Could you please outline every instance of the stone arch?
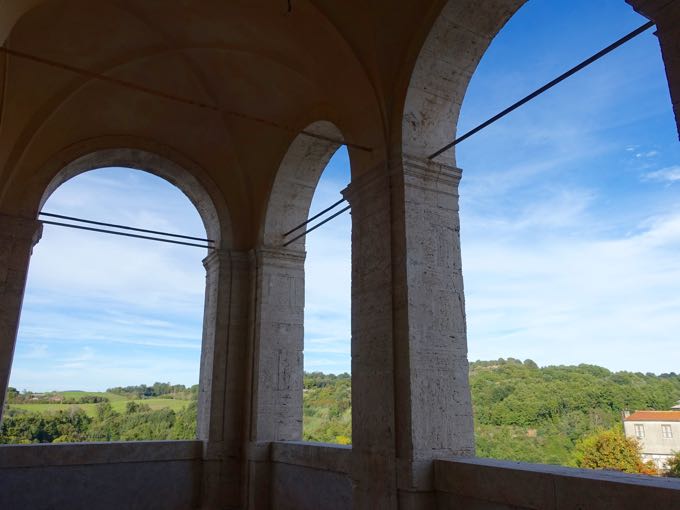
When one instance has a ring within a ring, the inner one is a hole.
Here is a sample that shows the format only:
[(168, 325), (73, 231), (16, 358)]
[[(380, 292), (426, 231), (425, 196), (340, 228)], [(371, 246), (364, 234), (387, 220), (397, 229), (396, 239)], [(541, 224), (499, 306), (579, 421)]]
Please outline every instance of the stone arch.
[(205, 227), (207, 237), (215, 241), (215, 249), (210, 251), (204, 261), (206, 269), (206, 283), (200, 368), (197, 433), (200, 440), (211, 442), (210, 432), (225, 414), (224, 405), (225, 380), (219, 372), (219, 367), (224, 361), (229, 320), (229, 303), (223, 298), (230, 295), (230, 274), (233, 264), (231, 260), (232, 232), (230, 218), (226, 204), (219, 190), (202, 168), (169, 148), (152, 142), (125, 137), (110, 137), (87, 140), (70, 146), (54, 156), (36, 172), (26, 189), (20, 194), (22, 218), (37, 217), (42, 207), (56, 189), (65, 182), (85, 172), (105, 167), (120, 166), (150, 173), (162, 178), (177, 187), (195, 206)]
[[(401, 125), (402, 151), (416, 157), (425, 158), (452, 140), (455, 134), (459, 112), (469, 83), (476, 68), (492, 40), (514, 13), (524, 4), (526, 0), (489, 0), (482, 2), (462, 2), (455, 0), (447, 0), (435, 20), (419, 51), (411, 72), (405, 99)], [(438, 157), (437, 161), (455, 167), (455, 154), (453, 149)]]
[[(308, 219), (310, 205), (318, 182), (330, 159), (340, 145), (329, 140), (343, 140), (342, 134), (334, 124), (328, 121), (315, 121), (304, 130), (330, 139), (315, 138), (301, 134), (294, 139), (279, 166), (270, 194), (261, 237), (262, 243), (266, 246), (282, 246), (285, 241), (284, 234)], [(305, 238), (303, 237), (290, 245), (291, 247), (304, 250)]]
[[(141, 148), (121, 147), (93, 150), (73, 159), (59, 170), (49, 181), (39, 199), (36, 211), (40, 210), (49, 197), (60, 185), (78, 175), (91, 170), (108, 166), (121, 166), (148, 172), (162, 178), (175, 186), (184, 193), (196, 208), (203, 222), (208, 238), (215, 240), (215, 246), (226, 249), (231, 243), (231, 227), (227, 209), (220, 196), (215, 193), (216, 187), (201, 169), (185, 160), (182, 165), (171, 159)], [(46, 165), (45, 174), (49, 174), (54, 165)]]
[(260, 231), (255, 263), (256, 279), (253, 354), (254, 359), (250, 431), (251, 439), (258, 441), (275, 441), (298, 440), (302, 438), (303, 352), (304, 344), (304, 281), (305, 242), (304, 237), (286, 247), (283, 234), (306, 220), (317, 183), (331, 156), (339, 147), (339, 143), (331, 141), (341, 139), (340, 130), (329, 121), (316, 121), (305, 129), (329, 140), (300, 134), (294, 139), (280, 164), (269, 196), (268, 205)]

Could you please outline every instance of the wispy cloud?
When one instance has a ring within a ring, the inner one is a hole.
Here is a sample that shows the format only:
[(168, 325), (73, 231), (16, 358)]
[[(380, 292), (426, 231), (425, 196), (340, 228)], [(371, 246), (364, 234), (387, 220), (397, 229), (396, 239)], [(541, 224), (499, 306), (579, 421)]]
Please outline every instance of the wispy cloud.
[[(201, 344), (205, 273), (201, 260), (206, 254), (201, 250), (46, 226), (42, 239), (33, 252), (12, 375), (12, 384), (21, 388), (48, 389), (77, 387), (74, 381), (80, 381), (82, 389), (102, 389), (110, 386), (153, 382), (163, 374), (162, 379), (191, 385), (198, 381), (198, 359)], [(75, 216), (192, 235), (204, 233), (200, 218), (190, 202), (177, 189), (150, 175), (128, 170), (105, 169), (84, 174), (64, 184), (48, 200), (44, 210)], [(138, 364), (150, 366), (147, 372), (138, 368)], [(116, 360), (116, 367), (108, 369), (112, 359)], [(84, 374), (89, 374), (92, 380), (85, 380)]]
[(671, 184), (675, 182), (680, 181), (680, 165), (676, 165), (664, 168), (651, 172), (646, 173), (641, 176), (642, 180), (644, 181), (661, 182)]
[(464, 267), (466, 279), (470, 353), (472, 358), (494, 358), (503, 352), (516, 357), (530, 357), (543, 364), (591, 362), (618, 369), (672, 371), (677, 364), (665, 347), (676, 342), (680, 324), (677, 314), (680, 304), (676, 289), (680, 284), (680, 267), (677, 263), (677, 253), (680, 246), (680, 214), (657, 219), (633, 236), (609, 239), (573, 236), (568, 239), (546, 238), (541, 241), (525, 242), (525, 237), (493, 243), (493, 232), (488, 232), (490, 237), (471, 236), (464, 245)]

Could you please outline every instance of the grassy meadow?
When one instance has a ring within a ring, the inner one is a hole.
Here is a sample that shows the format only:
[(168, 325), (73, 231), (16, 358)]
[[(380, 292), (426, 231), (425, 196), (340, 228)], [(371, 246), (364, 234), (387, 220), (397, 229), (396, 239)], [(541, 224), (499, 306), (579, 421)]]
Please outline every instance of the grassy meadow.
[[(115, 393), (107, 392), (65, 391), (63, 392), (53, 392), (49, 393), (49, 397), (60, 397), (63, 399), (79, 399), (90, 396), (107, 398), (114, 412), (124, 413), (128, 402), (133, 402), (146, 405), (152, 410), (169, 409), (175, 411), (179, 411), (186, 408), (190, 401), (187, 399), (180, 399), (156, 397), (144, 398), (132, 398)], [(82, 410), (90, 417), (94, 417), (96, 413), (97, 403), (60, 403), (56, 402), (46, 403), (29, 403), (11, 404), (8, 405), (8, 410), (17, 409), (38, 413), (62, 411), (66, 411), (77, 408)]]

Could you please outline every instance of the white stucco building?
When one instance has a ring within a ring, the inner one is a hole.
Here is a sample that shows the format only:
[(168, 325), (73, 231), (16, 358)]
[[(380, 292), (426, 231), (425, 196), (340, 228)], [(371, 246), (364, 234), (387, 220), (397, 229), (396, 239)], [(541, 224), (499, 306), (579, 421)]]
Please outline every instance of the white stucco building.
[(624, 429), (626, 437), (634, 438), (638, 440), (642, 447), (642, 458), (645, 462), (650, 460), (654, 462), (658, 469), (666, 469), (666, 464), (674, 452), (680, 452), (680, 411), (673, 410), (669, 411), (637, 411), (624, 418)]

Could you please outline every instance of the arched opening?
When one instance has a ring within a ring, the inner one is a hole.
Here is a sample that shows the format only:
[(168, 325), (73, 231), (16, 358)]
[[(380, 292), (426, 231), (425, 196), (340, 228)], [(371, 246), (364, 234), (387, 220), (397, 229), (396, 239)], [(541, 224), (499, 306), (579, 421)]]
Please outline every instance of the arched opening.
[[(348, 443), (351, 438), (351, 420), (349, 406), (349, 310), (338, 310), (347, 307), (349, 292), (349, 221), (347, 216), (306, 236), (301, 234), (315, 223), (301, 225), (317, 212), (342, 198), (339, 193), (347, 184), (349, 177), (349, 158), (346, 150), (330, 140), (342, 140), (342, 135), (331, 122), (322, 121), (311, 124), (305, 131), (319, 134), (323, 139), (300, 135), (292, 143), (280, 166), (270, 195), (263, 234), (263, 248), (258, 263), (262, 288), (259, 303), (262, 313), (257, 320), (261, 333), (259, 340), (259, 358), (263, 359), (278, 351), (276, 373), (286, 375), (276, 390), (267, 386), (272, 383), (262, 379), (256, 392), (259, 399), (271, 392), (284, 407), (288, 426), (284, 431), (280, 424), (273, 433), (275, 439), (305, 439)], [(337, 383), (339, 373), (346, 373), (341, 376), (344, 397), (339, 410), (334, 397), (323, 399), (319, 394), (330, 381)], [(281, 310), (283, 306), (290, 311), (285, 324), (270, 320), (271, 310)], [(338, 427), (337, 433), (330, 433), (329, 422)], [(321, 402), (331, 409), (317, 409)], [(259, 371), (266, 374), (267, 368), (260, 365)], [(338, 245), (343, 246), (340, 251), (333, 249)]]
[[(672, 184), (678, 153), (675, 124), (658, 42), (649, 31), (535, 101), (459, 145), (439, 161), (462, 166), (465, 175), (461, 185), (461, 240), (465, 277), (470, 360), (482, 360), (472, 364), (471, 386), (476, 418), (477, 456), (588, 467), (578, 459), (577, 445), (600, 428), (616, 428), (621, 435), (621, 412), (630, 407), (669, 409), (677, 399), (678, 383), (667, 347), (678, 324), (667, 308), (677, 287), (675, 220), (677, 193)], [(456, 11), (456, 2), (448, 2), (429, 36), (417, 62), (406, 106), (403, 130), (405, 150), (423, 158), (496, 113), (646, 21), (622, 2), (527, 4), (496, 37), (496, 33), (523, 2), (500, 2), (508, 8), (469, 24), (477, 29), (463, 34), (467, 14)], [(664, 401), (653, 396), (664, 386)], [(467, 49), (463, 59), (457, 58), (461, 48)], [(467, 39), (468, 45), (452, 44)]]
[[(304, 440), (332, 443), (347, 444), (351, 443), (351, 355), (351, 217), (347, 214), (343, 214), (311, 233), (306, 241), (305, 275), (304, 356), (305, 379), (303, 393), (303, 436)], [(310, 218), (341, 198), (340, 191), (344, 189), (350, 180), (349, 154), (343, 146), (331, 158), (319, 179), (310, 208)]]
[[(475, 408), (477, 456), (584, 467), (596, 467), (583, 460), (581, 450), (605, 428), (623, 436), (620, 417), (625, 410), (645, 409), (668, 410), (680, 396), (680, 380), (660, 376), (674, 371), (678, 361), (666, 351), (680, 322), (666, 310), (679, 282), (673, 261), (677, 244), (674, 235), (661, 234), (676, 222), (677, 191), (668, 186), (672, 165), (680, 157), (664, 68), (656, 39), (651, 32), (638, 37), (606, 58), (459, 146), (456, 158), (467, 174), (461, 185), (462, 250), (466, 277), (472, 394)], [(580, 4), (558, 2), (525, 5), (495, 38), (472, 79), (462, 108), (459, 126), (462, 133), (526, 92), (646, 21), (622, 2)], [(639, 465), (639, 472), (649, 472), (648, 466)], [(532, 26), (531, 40), (525, 35)]]
[[(169, 160), (143, 150), (115, 149), (97, 151), (74, 160), (55, 176), (40, 200), (42, 220), (189, 243), (196, 246), (180, 245), (45, 224), (43, 239), (34, 252), (10, 385), (9, 405), (3, 428), (3, 442), (61, 442), (204, 438), (213, 385), (211, 379), (211, 364), (214, 351), (214, 303), (209, 297), (218, 283), (209, 275), (207, 289), (201, 261), (226, 241), (218, 210), (196, 177)], [(192, 236), (193, 240), (77, 222), (62, 216)], [(32, 419), (28, 414), (42, 414), (41, 431), (11, 424)], [(44, 216), (45, 211), (62, 217)]]

